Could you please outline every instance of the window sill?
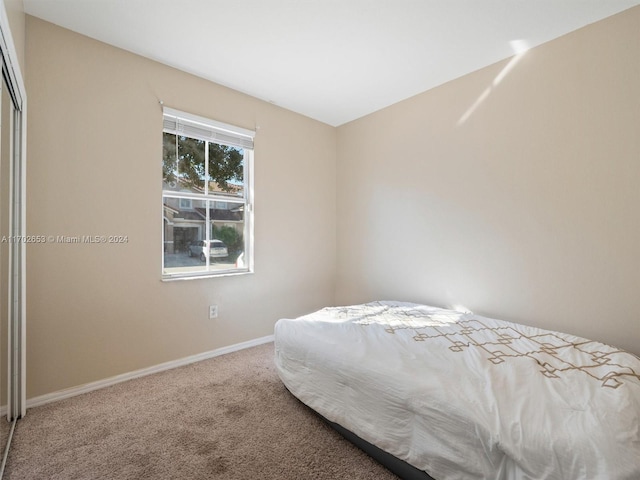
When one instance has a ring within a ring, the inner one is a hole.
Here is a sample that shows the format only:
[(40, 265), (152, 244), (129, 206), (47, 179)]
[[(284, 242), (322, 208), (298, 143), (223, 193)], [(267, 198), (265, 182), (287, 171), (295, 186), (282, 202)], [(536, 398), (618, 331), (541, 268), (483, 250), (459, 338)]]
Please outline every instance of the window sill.
[(180, 281), (191, 280), (206, 279), (226, 277), (249, 275), (254, 273), (253, 271), (248, 269), (233, 271), (229, 271), (217, 273), (206, 273), (199, 275), (163, 275), (161, 279), (162, 282), (167, 282)]

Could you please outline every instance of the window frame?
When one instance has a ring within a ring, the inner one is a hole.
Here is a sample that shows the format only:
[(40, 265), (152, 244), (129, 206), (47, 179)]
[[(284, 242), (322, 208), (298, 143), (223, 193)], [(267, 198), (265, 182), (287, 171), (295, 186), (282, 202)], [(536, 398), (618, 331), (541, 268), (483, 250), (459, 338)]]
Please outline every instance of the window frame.
[[(163, 107), (163, 123), (162, 134), (168, 133), (178, 136), (205, 141), (205, 158), (208, 163), (209, 143), (234, 147), (243, 150), (243, 196), (233, 197), (209, 191), (208, 169), (205, 167), (205, 193), (165, 190), (163, 184), (161, 200), (162, 206), (161, 276), (162, 281), (187, 280), (251, 274), (254, 270), (254, 230), (253, 180), (254, 154), (253, 139), (255, 135), (253, 131), (166, 107)], [(200, 271), (178, 272), (167, 272), (165, 265), (165, 237), (167, 218), (165, 214), (165, 201), (168, 198), (178, 199), (178, 204), (189, 199), (193, 209), (194, 200), (205, 204), (206, 215), (204, 225), (205, 237), (198, 240), (215, 240), (210, 234), (213, 224), (209, 217), (211, 209), (219, 202), (224, 202), (228, 205), (237, 204), (243, 211), (243, 223), (244, 257), (243, 266), (217, 270), (210, 270), (210, 258), (208, 258)], [(196, 131), (195, 135), (190, 133)]]

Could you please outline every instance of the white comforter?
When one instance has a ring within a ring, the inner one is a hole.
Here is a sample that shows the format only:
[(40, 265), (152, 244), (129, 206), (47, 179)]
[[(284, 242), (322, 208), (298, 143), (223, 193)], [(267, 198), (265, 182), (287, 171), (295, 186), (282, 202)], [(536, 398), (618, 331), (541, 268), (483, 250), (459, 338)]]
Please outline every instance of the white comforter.
[(377, 302), (363, 305), (329, 308), (295, 319), (280, 319), (275, 326), (276, 364), (282, 381), (296, 397), (331, 421), (336, 422), (371, 443), (425, 471), (438, 480), (468, 479), (571, 479), (640, 480), (640, 358), (606, 345), (569, 335), (427, 306), (396, 302)]

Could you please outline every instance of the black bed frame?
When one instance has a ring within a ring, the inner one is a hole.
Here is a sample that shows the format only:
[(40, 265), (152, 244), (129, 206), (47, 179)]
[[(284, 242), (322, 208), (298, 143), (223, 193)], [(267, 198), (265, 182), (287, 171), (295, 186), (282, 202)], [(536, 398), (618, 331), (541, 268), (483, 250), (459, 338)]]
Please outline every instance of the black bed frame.
[(355, 445), (389, 470), (404, 480), (435, 480), (425, 472), (394, 456), (387, 452), (364, 440), (352, 432), (338, 424), (327, 419), (311, 408), (301, 402), (306, 407), (339, 433), (346, 439)]
[(405, 480), (435, 480), (425, 472), (419, 469), (362, 439), (352, 432), (337, 424), (328, 420), (320, 415), (323, 420), (348, 440), (402, 479)]
[(366, 441), (347, 429), (336, 423), (329, 420), (304, 403), (294, 395), (285, 386), (285, 389), (305, 407), (315, 414), (324, 422), (339, 433), (346, 439), (362, 450), (371, 457), (403, 480), (436, 480), (424, 471), (423, 471)]

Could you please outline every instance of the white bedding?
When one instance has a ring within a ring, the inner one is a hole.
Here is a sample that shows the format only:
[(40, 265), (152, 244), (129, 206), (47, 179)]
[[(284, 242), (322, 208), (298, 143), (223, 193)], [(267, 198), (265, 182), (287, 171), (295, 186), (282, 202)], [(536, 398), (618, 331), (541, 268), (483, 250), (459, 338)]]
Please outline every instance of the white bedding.
[(433, 307), (399, 302), (375, 302), (369, 304), (325, 309), (296, 319), (280, 319), (275, 326), (276, 365), (284, 385), (305, 404), (369, 442), (441, 480), (496, 479), (572, 479), (640, 480), (640, 358), (603, 344), (568, 335)]

